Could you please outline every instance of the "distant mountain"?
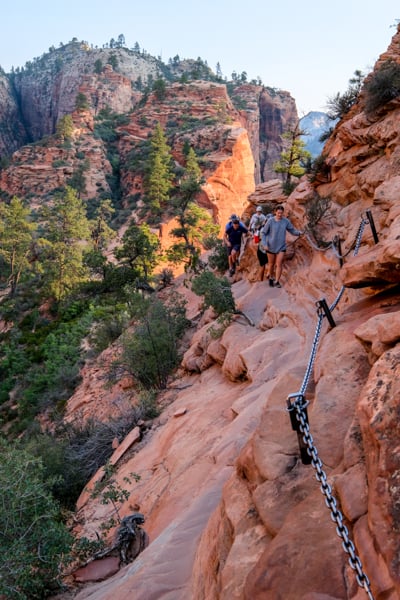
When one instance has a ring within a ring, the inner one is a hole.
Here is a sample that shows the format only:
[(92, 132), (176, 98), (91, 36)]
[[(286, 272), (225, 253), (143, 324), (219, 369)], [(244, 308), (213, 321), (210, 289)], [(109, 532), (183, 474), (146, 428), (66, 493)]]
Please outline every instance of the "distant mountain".
[(336, 122), (328, 118), (327, 114), (323, 112), (312, 111), (299, 120), (301, 128), (307, 134), (301, 137), (306, 145), (306, 149), (310, 152), (313, 157), (315, 157), (321, 154), (324, 143), (319, 141), (320, 136), (330, 128), (334, 126)]

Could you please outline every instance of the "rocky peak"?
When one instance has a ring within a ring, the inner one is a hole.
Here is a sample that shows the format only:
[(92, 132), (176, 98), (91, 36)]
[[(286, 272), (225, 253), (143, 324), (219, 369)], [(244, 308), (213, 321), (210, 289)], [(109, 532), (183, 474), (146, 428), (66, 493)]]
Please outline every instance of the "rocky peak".
[[(108, 84), (117, 84), (117, 93), (109, 93), (106, 99), (103, 95), (103, 100), (112, 100), (113, 104), (123, 112), (132, 109), (132, 96), (128, 100), (126, 92), (118, 103), (118, 87), (121, 92), (122, 81), (129, 87), (140, 79), (145, 84), (149, 77), (157, 78), (158, 71), (158, 61), (154, 58), (126, 48), (94, 48), (83, 42), (71, 42), (56, 49), (52, 49), (41, 57), (28, 62), (22, 69), (12, 74), (12, 79), (21, 110), (21, 117), (33, 142), (46, 135), (54, 133), (56, 123), (61, 116), (71, 113), (75, 108), (76, 98), (81, 85), (90, 85), (90, 81), (97, 79), (100, 88), (94, 98), (96, 106), (101, 102), (102, 89)], [(111, 75), (110, 66), (114, 64), (114, 69), (121, 77)]]

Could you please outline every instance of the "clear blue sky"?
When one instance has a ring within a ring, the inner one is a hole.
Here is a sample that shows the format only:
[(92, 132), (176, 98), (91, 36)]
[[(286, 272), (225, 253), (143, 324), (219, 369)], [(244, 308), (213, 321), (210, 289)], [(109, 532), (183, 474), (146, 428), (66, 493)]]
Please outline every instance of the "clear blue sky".
[(0, 64), (6, 72), (48, 51), (50, 46), (68, 42), (74, 37), (99, 46), (123, 33), (128, 47), (133, 47), (136, 41), (150, 54), (161, 57), (164, 62), (177, 54), (182, 58), (203, 58), (214, 71), (218, 61), (224, 74), (230, 78), (233, 71), (239, 73), (246, 71), (249, 79), (260, 77), (265, 85), (289, 91), (296, 101), (300, 117), (312, 110), (325, 110), (327, 98), (347, 89), (349, 80), (356, 69), (369, 73), (380, 54), (385, 52), (396, 30), (395, 26), (400, 17), (400, 0), (334, 0), (328, 2), (319, 0), (238, 0), (93, 0), (16, 0), (5, 3), (0, 23)]

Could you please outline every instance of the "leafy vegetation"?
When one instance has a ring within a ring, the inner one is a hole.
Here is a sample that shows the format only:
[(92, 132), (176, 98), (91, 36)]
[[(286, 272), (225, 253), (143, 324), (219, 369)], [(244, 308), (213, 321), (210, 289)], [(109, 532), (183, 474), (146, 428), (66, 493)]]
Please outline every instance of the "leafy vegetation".
[(121, 359), (115, 363), (116, 370), (122, 370), (131, 374), (140, 385), (147, 389), (162, 389), (166, 387), (171, 372), (178, 364), (180, 359), (179, 348), (179, 341), (189, 323), (185, 315), (185, 302), (183, 298), (177, 295), (170, 297), (168, 304), (156, 299), (145, 299), (135, 304), (136, 324), (132, 333), (127, 332), (124, 336), (122, 342), (123, 349)]
[(394, 61), (388, 60), (383, 63), (378, 70), (373, 73), (368, 81), (365, 85), (366, 102), (365, 109), (367, 113), (372, 113), (382, 106), (394, 99), (400, 96), (400, 65)]
[(274, 171), (283, 175), (283, 190), (286, 195), (289, 195), (295, 187), (293, 179), (301, 177), (306, 171), (306, 165), (311, 158), (311, 154), (305, 149), (305, 143), (301, 137), (306, 133), (300, 129), (299, 121), (295, 126), (284, 133), (282, 136), (285, 148), (282, 152), (279, 160), (274, 165)]
[(328, 118), (332, 120), (342, 119), (349, 111), (358, 99), (363, 83), (364, 75), (360, 70), (356, 70), (353, 77), (349, 81), (348, 89), (342, 94), (338, 93), (334, 96), (328, 99), (327, 104), (328, 111), (327, 114)]
[(55, 482), (46, 478), (42, 461), (34, 457), (18, 445), (12, 446), (1, 440), (0, 445), (2, 459), (0, 465), (0, 495), (2, 509), (0, 513), (0, 595), (11, 600), (43, 599), (55, 590), (60, 581), (62, 565), (71, 547), (72, 539), (61, 519), (60, 508), (51, 495), (51, 487)]
[(214, 224), (208, 212), (197, 205), (194, 200), (201, 188), (203, 180), (194, 150), (190, 147), (187, 152), (186, 165), (180, 179), (179, 189), (171, 199), (172, 212), (179, 225), (171, 231), (171, 236), (179, 240), (168, 249), (167, 256), (172, 263), (185, 263), (185, 270), (196, 270), (198, 264), (204, 238), (217, 233), (219, 226)]
[(172, 184), (174, 176), (172, 166), (173, 165), (171, 150), (168, 144), (163, 129), (158, 122), (150, 141), (150, 151), (146, 176), (145, 181), (145, 199), (153, 214), (157, 215), (161, 215), (161, 208), (165, 206), (170, 197), (170, 193), (172, 189)]
[(225, 313), (235, 313), (235, 304), (231, 289), (231, 285), (228, 279), (215, 276), (211, 271), (204, 271), (192, 281), (192, 290), (198, 295), (203, 297), (204, 308), (212, 307), (218, 316), (222, 315)]

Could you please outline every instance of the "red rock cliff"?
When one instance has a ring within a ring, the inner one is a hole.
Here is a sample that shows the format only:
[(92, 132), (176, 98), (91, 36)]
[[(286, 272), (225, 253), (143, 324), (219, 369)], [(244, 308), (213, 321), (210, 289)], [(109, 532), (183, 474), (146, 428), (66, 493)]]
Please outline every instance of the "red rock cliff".
[[(126, 514), (138, 508), (144, 513), (151, 543), (138, 559), (112, 577), (76, 593), (77, 600), (123, 599), (133, 594), (136, 600), (164, 599), (325, 600), (365, 598), (365, 590), (359, 586), (332, 519), (325, 497), (334, 497), (348, 534), (361, 561), (359, 574), (374, 598), (400, 599), (398, 515), (399, 498), (398, 429), (400, 358), (399, 228), (397, 156), (400, 147), (399, 108), (392, 102), (368, 124), (361, 101), (336, 129), (326, 148), (332, 167), (332, 181), (315, 188), (321, 197), (329, 193), (333, 206), (327, 229), (329, 237), (341, 236), (345, 257), (342, 269), (333, 249), (317, 250), (310, 237), (301, 238), (285, 264), (281, 290), (254, 281), (255, 250), (249, 244), (245, 261), (233, 287), (238, 307), (252, 319), (254, 326), (239, 317), (216, 340), (209, 330), (214, 324), (209, 314), (202, 319), (183, 360), (181, 379), (172, 383), (163, 400), (170, 402), (150, 433), (119, 467), (119, 478), (135, 470), (143, 478), (133, 486), (124, 510)], [(313, 466), (300, 461), (298, 440), (287, 411), (287, 395), (299, 393), (314, 349), (316, 356), (306, 394), (314, 462), (325, 489), (323, 497)], [(305, 226), (304, 206), (315, 192), (305, 180), (287, 201), (286, 212), (300, 229)], [(82, 497), (79, 506), (82, 531), (92, 536), (108, 509)], [(335, 322), (333, 327), (323, 318), (318, 337), (316, 301), (326, 296)], [(389, 50), (393, 60), (400, 60), (400, 35), (398, 31)], [(364, 221), (365, 211), (370, 210), (380, 236), (375, 244), (370, 222)], [(356, 239), (357, 256), (351, 251)]]

